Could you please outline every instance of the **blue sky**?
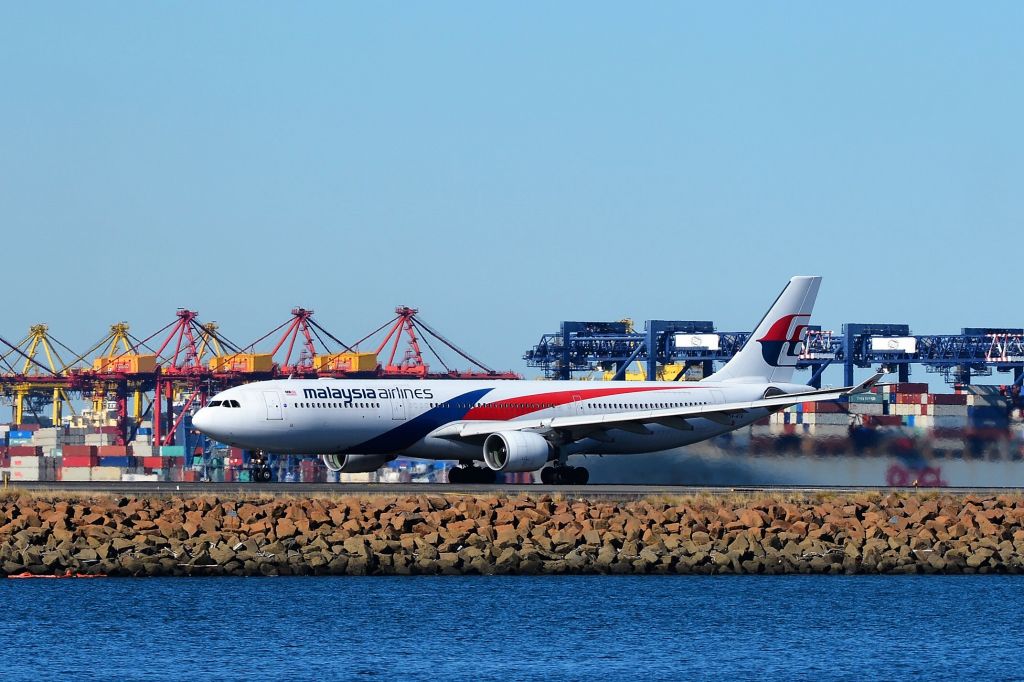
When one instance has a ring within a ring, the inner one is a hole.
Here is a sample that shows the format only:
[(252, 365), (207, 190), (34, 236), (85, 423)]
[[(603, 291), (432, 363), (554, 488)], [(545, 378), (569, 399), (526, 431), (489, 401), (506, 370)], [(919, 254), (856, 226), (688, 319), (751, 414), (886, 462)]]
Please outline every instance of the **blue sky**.
[(843, 322), (906, 322), (918, 333), (955, 331), (964, 326), (1024, 326), (1018, 294), (1024, 188), (1024, 5), (911, 3), (877, 6), (653, 3), (635, 6), (595, 3), (457, 4), (5, 3), (0, 11), (0, 201), (7, 300), (0, 335), (17, 341), (34, 322), (48, 322), (55, 337), (82, 351), (122, 318), (142, 337), (170, 322), (178, 306), (194, 308), (234, 340), (250, 342), (286, 319), (293, 305), (314, 308), (321, 323), (344, 340), (356, 339), (389, 318), (395, 304), (418, 305), (425, 319), (493, 366), (524, 370), (521, 353), (564, 319), (712, 319), (724, 330), (749, 329), (791, 274), (825, 275), (814, 321), (837, 330)]

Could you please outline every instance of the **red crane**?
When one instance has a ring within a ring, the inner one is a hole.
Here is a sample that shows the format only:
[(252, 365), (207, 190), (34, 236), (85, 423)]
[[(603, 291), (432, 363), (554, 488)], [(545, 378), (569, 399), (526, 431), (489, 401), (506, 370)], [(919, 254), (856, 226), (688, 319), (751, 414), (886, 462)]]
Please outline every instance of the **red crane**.
[[(380, 359), (390, 344), (387, 360), (380, 369), (380, 375), (386, 378), (516, 379), (523, 377), (511, 371), (496, 371), (478, 360), (446, 338), (418, 317), (418, 309), (405, 306), (395, 307), (396, 317), (382, 325), (355, 344), (355, 347), (388, 327), (387, 332), (375, 351)], [(431, 339), (452, 351), (470, 363), (476, 369), (464, 370), (454, 370), (444, 361), (433, 345)], [(425, 362), (420, 345), (421, 341), (444, 368), (445, 372), (430, 372), (429, 365)], [(404, 336), (406, 345), (400, 359), (395, 361)]]

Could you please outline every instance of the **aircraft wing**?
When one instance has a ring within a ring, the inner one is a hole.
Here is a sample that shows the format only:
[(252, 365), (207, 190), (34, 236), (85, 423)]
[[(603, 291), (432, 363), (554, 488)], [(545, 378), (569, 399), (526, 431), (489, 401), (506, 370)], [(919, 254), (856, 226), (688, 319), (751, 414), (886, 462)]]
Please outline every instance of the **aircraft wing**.
[(685, 431), (694, 429), (687, 420), (701, 418), (727, 426), (734, 424), (737, 418), (754, 409), (767, 409), (775, 411), (798, 403), (834, 400), (869, 391), (886, 373), (880, 371), (867, 380), (855, 386), (825, 389), (773, 396), (752, 401), (649, 410), (640, 410), (607, 414), (564, 416), (508, 421), (459, 421), (441, 427), (428, 435), (435, 437), (454, 439), (480, 438), (499, 431), (532, 431), (544, 434), (551, 432), (562, 432), (569, 443), (607, 430), (616, 429), (641, 434), (650, 432), (646, 424), (656, 424)]

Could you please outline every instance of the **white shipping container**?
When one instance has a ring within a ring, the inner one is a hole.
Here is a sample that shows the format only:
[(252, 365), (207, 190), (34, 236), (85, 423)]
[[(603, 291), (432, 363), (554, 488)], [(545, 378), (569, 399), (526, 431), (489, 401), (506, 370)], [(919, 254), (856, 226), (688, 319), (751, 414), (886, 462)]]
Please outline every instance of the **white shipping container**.
[(159, 475), (154, 473), (148, 474), (128, 473), (124, 473), (121, 478), (122, 481), (136, 482), (137, 481), (159, 481)]
[(91, 467), (62, 467), (62, 480), (75, 482), (80, 481), (91, 481)]
[(884, 414), (884, 405), (880, 403), (851, 403), (849, 406), (849, 413), (854, 414), (880, 416)]
[(43, 461), (42, 457), (17, 455), (10, 458), (10, 464), (12, 468), (33, 468), (37, 470), (43, 466)]
[(339, 473), (339, 482), (363, 483), (376, 482), (376, 472), (372, 472), (368, 473)]
[(812, 424), (807, 426), (807, 433), (813, 435), (820, 437), (846, 437), (848, 434), (848, 429), (844, 426), (829, 424)]
[(850, 418), (848, 414), (834, 413), (804, 413), (804, 423), (820, 425), (833, 425), (848, 426), (850, 422)]
[(12, 466), (10, 470), (10, 480), (15, 481), (40, 481), (40, 469), (31, 467), (25, 468)]
[(931, 414), (935, 416), (954, 416), (966, 418), (968, 413), (967, 406), (951, 405), (933, 405), (930, 411)]
[(124, 472), (122, 468), (118, 467), (92, 467), (90, 472), (91, 480), (96, 481), (120, 481), (121, 477)]

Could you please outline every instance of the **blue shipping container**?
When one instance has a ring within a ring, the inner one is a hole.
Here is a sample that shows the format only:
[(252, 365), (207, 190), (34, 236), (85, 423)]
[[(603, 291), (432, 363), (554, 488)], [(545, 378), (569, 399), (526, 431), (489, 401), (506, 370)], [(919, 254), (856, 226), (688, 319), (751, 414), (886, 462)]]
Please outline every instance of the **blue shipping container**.
[(153, 431), (153, 429), (148, 427), (141, 427), (136, 431), (140, 435), (152, 435)]
[(35, 433), (31, 431), (17, 430), (13, 430), (9, 432), (9, 438), (27, 438), (31, 439)]
[(135, 458), (132, 456), (107, 456), (103, 457), (99, 457), (99, 465), (106, 467), (130, 467), (135, 466)]

